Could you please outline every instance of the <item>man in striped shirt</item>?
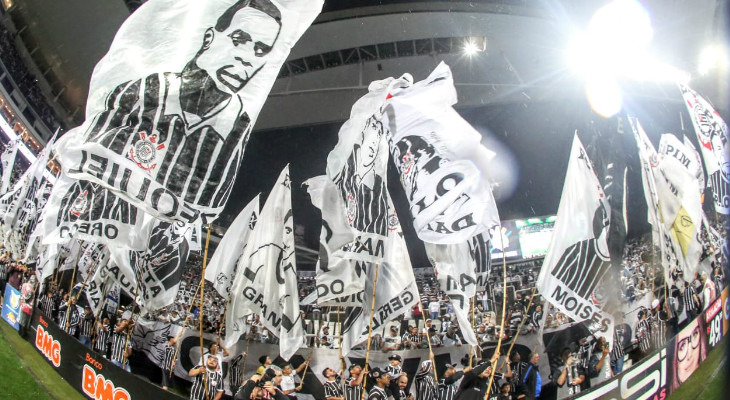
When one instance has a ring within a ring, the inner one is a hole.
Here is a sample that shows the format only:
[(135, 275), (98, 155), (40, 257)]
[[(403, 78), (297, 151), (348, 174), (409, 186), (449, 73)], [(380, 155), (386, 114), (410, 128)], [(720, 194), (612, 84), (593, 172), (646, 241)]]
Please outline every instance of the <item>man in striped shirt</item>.
[(63, 312), (63, 319), (60, 320), (61, 325), (66, 332), (70, 335), (76, 337), (78, 332), (78, 328), (81, 322), (81, 318), (80, 313), (76, 304), (76, 299), (72, 297), (68, 302), (62, 304), (61, 309)]
[(696, 317), (698, 308), (699, 300), (695, 291), (691, 284), (685, 281), (684, 284), (683, 298), (684, 306), (687, 316), (687, 320), (692, 320)]
[(385, 389), (389, 386), (390, 382), (390, 375), (386, 373), (379, 368), (375, 367), (370, 373), (369, 379), (370, 377), (375, 383), (368, 394), (367, 400), (387, 400), (388, 396)]
[(421, 365), (415, 376), (416, 396), (417, 400), (437, 400), (438, 397), (436, 384), (434, 380), (433, 371), (433, 363), (429, 360), (424, 360)]
[(84, 308), (83, 316), (82, 314), (81, 319), (79, 336), (79, 339), (82, 344), (88, 348), (91, 348), (91, 337), (93, 330), (94, 317), (91, 311), (91, 309), (87, 304)]
[(51, 290), (46, 290), (46, 296), (42, 297), (39, 301), (39, 305), (41, 310), (46, 317), (52, 318), (55, 308), (55, 302), (53, 298), (53, 294)]
[(164, 349), (163, 358), (161, 366), (162, 374), (161, 385), (163, 390), (167, 390), (171, 386), (171, 372), (174, 368), (176, 360), (175, 361), (176, 345), (176, 340), (175, 336), (168, 336), (168, 341)]
[(354, 363), (349, 366), (349, 370), (350, 376), (346, 379), (345, 384), (345, 400), (361, 400), (362, 394), (362, 383), (364, 375), (362, 372), (362, 367), (359, 365)]
[(618, 375), (623, 371), (624, 359), (625, 354), (624, 351), (624, 338), (628, 329), (629, 329), (628, 325), (624, 323), (616, 324), (614, 330), (614, 334), (613, 347), (611, 351), (611, 365), (614, 375)]
[(341, 384), (341, 379), (339, 374), (330, 368), (325, 368), (322, 373), (326, 380), (324, 386), (325, 396), (326, 400), (344, 400), (344, 395), (342, 391)]
[(107, 356), (109, 341), (110, 341), (111, 331), (110, 321), (108, 317), (104, 317), (102, 321), (98, 323), (94, 345), (94, 349), (106, 358)]
[(133, 325), (130, 320), (119, 320), (112, 335), (111, 352), (110, 360), (115, 365), (126, 370), (127, 372), (131, 372), (127, 359), (131, 353), (130, 341), (128, 339), (128, 332), (131, 332)]
[(205, 366), (200, 364), (193, 368), (189, 372), (189, 376), (194, 378), (190, 393), (190, 400), (220, 400), (223, 394), (224, 390), (223, 378), (222, 373), (219, 369), (218, 358), (210, 354), (206, 356)]
[(648, 311), (645, 309), (641, 309), (638, 314), (639, 320), (637, 324), (636, 331), (635, 335), (640, 347), (641, 352), (646, 355), (650, 349), (651, 326), (648, 318)]
[(241, 386), (243, 378), (242, 371), (243, 373), (243, 368), (242, 368), (245, 363), (247, 352), (244, 352), (239, 355), (231, 360), (228, 371), (229, 382), (229, 386), (231, 391), (232, 396), (235, 396)]

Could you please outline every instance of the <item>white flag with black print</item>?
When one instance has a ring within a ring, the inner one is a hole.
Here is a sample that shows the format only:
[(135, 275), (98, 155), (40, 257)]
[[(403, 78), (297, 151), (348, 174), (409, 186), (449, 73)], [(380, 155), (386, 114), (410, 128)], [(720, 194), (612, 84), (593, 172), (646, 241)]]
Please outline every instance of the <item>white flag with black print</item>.
[(706, 184), (702, 160), (700, 155), (696, 148), (692, 143), (687, 136), (683, 136), (683, 143), (687, 150), (689, 156), (692, 156), (692, 161), (691, 163), (694, 175), (698, 181), (698, 185), (701, 196), (705, 194)]
[(645, 200), (647, 204), (647, 219), (652, 227), (652, 239), (653, 245), (659, 248), (661, 253), (660, 257), (664, 273), (666, 279), (668, 279), (671, 271), (679, 269), (680, 265), (678, 257), (673, 244), (673, 240), (669, 233), (664, 229), (661, 218), (659, 203), (659, 199), (656, 186), (656, 180), (659, 173), (658, 169), (659, 157), (654, 147), (643, 128), (637, 119), (630, 116), (628, 119), (632, 127), (637, 144), (641, 166), (641, 170), (642, 182)]
[(680, 89), (686, 103), (700, 146), (701, 153), (704, 160), (710, 186), (713, 192), (713, 198), (716, 211), (726, 215), (730, 214), (730, 147), (727, 125), (709, 102), (693, 90), (686, 86), (680, 84)]
[(10, 183), (15, 163), (15, 161), (18, 149), (23, 139), (19, 137), (8, 143), (0, 156), (0, 163), (2, 167), (2, 174), (0, 186), (0, 195), (3, 194), (10, 189)]
[(205, 274), (205, 279), (212, 283), (217, 292), (225, 299), (229, 298), (229, 293), (231, 285), (236, 275), (238, 264), (241, 257), (244, 253), (249, 237), (255, 226), (258, 219), (259, 209), (259, 195), (256, 195), (244, 208), (231, 224), (220, 242), (219, 242), (213, 255), (208, 262)]
[(491, 264), (490, 237), (489, 233), (484, 232), (477, 235), (468, 240), (467, 244), (474, 267), (477, 289), (477, 291), (483, 291), (487, 290), (488, 283), (490, 272)]
[(78, 273), (82, 281), (87, 280), (88, 273), (94, 275), (96, 270), (109, 261), (110, 254), (106, 246), (92, 242), (82, 242), (80, 249), (78, 264)]
[(59, 250), (60, 258), (62, 261), (58, 268), (60, 272), (76, 268), (80, 256), (81, 248), (81, 241), (77, 240), (70, 240), (65, 243), (60, 245)]
[[(170, 222), (159, 220), (148, 215), (146, 223), (151, 225), (150, 235), (147, 241), (146, 250), (142, 251), (135, 251), (117, 247), (110, 247), (112, 263), (119, 269), (119, 273), (125, 277), (128, 282), (136, 284), (133, 292), (139, 304), (141, 312), (156, 310), (173, 303), (177, 295), (183, 272), (183, 268), (187, 262), (189, 254), (189, 245), (192, 229), (192, 225), (179, 222)], [(129, 290), (121, 281), (121, 277), (114, 277), (125, 289)]]
[[(54, 274), (58, 267), (59, 257), (60, 254), (59, 249), (59, 245), (53, 244), (54, 245), (43, 246), (39, 256), (35, 271), (36, 277), (40, 283), (42, 289), (44, 288), (45, 280)], [(40, 291), (42, 294), (43, 290)]]
[(575, 321), (592, 320), (599, 326), (598, 334), (605, 337), (611, 343), (613, 336), (613, 315), (602, 311), (601, 307), (607, 299), (606, 294), (602, 292), (602, 282), (610, 268), (610, 258), (608, 250), (607, 237), (610, 219), (609, 209), (603, 190), (585, 150), (576, 133), (574, 137), (553, 236), (538, 278), (537, 287), (540, 293), (552, 304)]
[(469, 243), (449, 244), (434, 244), (426, 242), (425, 247), (429, 260), (434, 267), (439, 284), (439, 286), (450, 299), (464, 339), (470, 345), (479, 345), (469, 315), (471, 300), (476, 294), (476, 277), (473, 259)]
[(95, 270), (93, 276), (88, 280), (88, 284), (84, 292), (86, 296), (88, 303), (91, 307), (95, 315), (100, 315), (104, 301), (107, 296), (115, 287), (119, 287), (113, 277), (109, 272), (108, 267), (108, 259), (103, 263), (99, 264)]
[(409, 202), (414, 227), (420, 239), (426, 242), (446, 244), (460, 243), (499, 224), (499, 218), (493, 194), (485, 172), (487, 164), (495, 155), (481, 144), (481, 135), (452, 108), (457, 101), (456, 92), (450, 68), (442, 61), (427, 79), (400, 90), (393, 90), (387, 106), (383, 123), (388, 127), (390, 148)]
[(231, 289), (231, 299), (226, 315), (226, 345), (235, 343), (244, 331), (242, 317), (253, 313), (261, 316), (263, 326), (279, 338), (280, 356), (287, 361), (303, 345), (304, 335), (299, 307), (291, 199), (289, 168), (288, 164), (282, 171), (259, 214), (259, 220), (249, 238), (244, 255), (240, 259), (237, 274)]
[[(206, 224), (216, 219), (228, 200), (253, 126), (284, 61), (293, 46), (321, 10), (322, 0), (150, 0), (138, 8), (121, 26), (107, 54), (96, 66), (92, 76), (85, 123), (65, 135), (70, 137), (55, 148), (64, 173), (73, 179), (100, 185), (100, 191), (110, 191), (133, 207), (160, 219), (189, 223), (199, 220)], [(92, 203), (96, 213), (110, 212), (114, 206), (106, 203)], [(70, 196), (75, 188), (67, 187)], [(102, 235), (94, 241), (104, 241)]]
[(323, 226), (320, 241), (320, 258), (317, 271), (318, 304), (343, 304), (344, 299), (364, 289), (365, 276), (363, 272), (368, 263), (378, 263), (383, 257), (384, 244), (388, 233), (387, 167), (389, 155), (387, 139), (387, 127), (383, 125), (383, 107), (389, 94), (394, 88), (408, 86), (412, 80), (409, 75), (396, 79), (392, 78), (371, 82), (367, 93), (352, 106), (350, 117), (340, 129), (338, 143), (327, 157), (327, 181), (316, 178), (308, 182), (313, 203), (322, 210)]
[(679, 262), (679, 266), (685, 277), (693, 276), (696, 271), (702, 251), (702, 245), (699, 239), (703, 215), (701, 197), (699, 190), (699, 184), (695, 172), (698, 167), (692, 157), (692, 149), (687, 147), (673, 134), (662, 134), (658, 153), (657, 174), (655, 178), (661, 222), (665, 235), (665, 241), (672, 244), (673, 250)]
[[(384, 248), (384, 257), (378, 268), (377, 281), (373, 319), (373, 331), (382, 330), (387, 323), (408, 312), (419, 302), (419, 294), (408, 251), (401, 227), (394, 207), (388, 195), (389, 213), (388, 217), (389, 233)], [(343, 354), (347, 355), (352, 347), (367, 340), (373, 294), (373, 287), (375, 280), (375, 264), (367, 264), (366, 269), (367, 279), (365, 283), (365, 288), (361, 295), (362, 301), (357, 307), (349, 307), (342, 329), (342, 344)]]

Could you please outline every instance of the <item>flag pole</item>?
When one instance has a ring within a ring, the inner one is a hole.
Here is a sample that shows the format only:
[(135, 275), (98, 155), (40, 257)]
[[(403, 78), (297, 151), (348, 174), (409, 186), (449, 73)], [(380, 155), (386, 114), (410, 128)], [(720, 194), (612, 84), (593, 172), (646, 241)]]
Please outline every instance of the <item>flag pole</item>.
[[(73, 289), (75, 278), (76, 272), (78, 268), (78, 263), (80, 256), (81, 249), (79, 247), (79, 251), (76, 256), (75, 265), (72, 274), (71, 280), (68, 293), (69, 293), (69, 298), (67, 302), (67, 306), (64, 325), (63, 326), (64, 331), (67, 331), (68, 327), (71, 302), (72, 297), (71, 293)], [(78, 245), (81, 246), (80, 240)]]
[(201, 357), (201, 361), (205, 370), (205, 375), (203, 379), (206, 399), (209, 399), (209, 391), (207, 379), (208, 370), (203, 357), (202, 357), (204, 350), (203, 325), (202, 326), (204, 311), (204, 297), (205, 279), (205, 275), (207, 264), (207, 257), (208, 253), (211, 229), (211, 224), (208, 224), (204, 254), (200, 285), (199, 326), (200, 347)]
[[(502, 263), (503, 269), (503, 288), (502, 311), (502, 318), (500, 326), (500, 332), (497, 345), (494, 353), (498, 356), (501, 349), (502, 339), (504, 335), (504, 329), (506, 313), (506, 295), (507, 289), (506, 258), (503, 251)], [(485, 395), (483, 400), (488, 400), (496, 369), (496, 365), (493, 365), (489, 381)], [(502, 235), (500, 233), (500, 247), (504, 250)]]
[(434, 355), (432, 349), (432, 345), (430, 340), (430, 336), (426, 327), (425, 309), (424, 308), (421, 300), (419, 295), (419, 305), (421, 309), (422, 320), (424, 321), (424, 327), (426, 330), (426, 337), (428, 345), (429, 351), (429, 358), (432, 363), (434, 367), (432, 368), (434, 377), (436, 383), (438, 383), (438, 379), (436, 370), (435, 366), (435, 362)]
[[(173, 360), (177, 359), (179, 353), (180, 345), (179, 339), (181, 338), (188, 323), (190, 313), (194, 304), (194, 300), (197, 296), (200, 289), (200, 283), (197, 287), (196, 291), (193, 296), (193, 300), (189, 306), (185, 315), (184, 318), (183, 324), (179, 332), (176, 337), (176, 341), (175, 345), (176, 347), (174, 355)], [(170, 370), (169, 376), (172, 377), (173, 370)]]
[[(472, 309), (471, 316), (471, 321), (472, 329), (474, 332), (475, 326), (475, 303), (476, 293), (475, 291), (475, 295), (471, 300), (471, 305)], [(474, 346), (470, 345), (469, 366), (469, 368), (471, 368), (473, 364), (474, 352)], [(479, 343), (479, 340), (477, 336), (477, 343)], [(476, 337), (476, 332), (475, 335)]]
[[(372, 297), (368, 333), (366, 353), (365, 366), (365, 370), (369, 372), (369, 359), (371, 343), (372, 335), (372, 326), (374, 315), (375, 300), (376, 294), (377, 283), (379, 263), (375, 263), (375, 268)], [(363, 389), (360, 400), (364, 400), (365, 396), (365, 392), (367, 377), (367, 373), (363, 378)]]
[(521, 322), (518, 328), (517, 333), (512, 342), (506, 354), (506, 358), (500, 367), (500, 371), (508, 361), (509, 357), (518, 337), (519, 337), (522, 328), (527, 318), (527, 312), (530, 308), (533, 301), (534, 296), (536, 288), (537, 287), (533, 287), (530, 300), (524, 314)]

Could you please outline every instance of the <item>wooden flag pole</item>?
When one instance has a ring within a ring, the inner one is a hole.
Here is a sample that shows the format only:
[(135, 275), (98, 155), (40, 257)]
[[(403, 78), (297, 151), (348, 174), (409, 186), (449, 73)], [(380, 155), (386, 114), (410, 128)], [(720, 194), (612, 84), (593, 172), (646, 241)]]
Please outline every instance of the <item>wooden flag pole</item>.
[[(63, 328), (67, 333), (69, 320), (72, 292), (74, 284), (76, 272), (78, 268), (78, 263), (80, 256), (81, 249), (79, 247), (79, 252), (76, 257), (75, 264), (72, 274), (71, 280), (68, 293), (69, 294), (69, 298), (67, 302), (67, 306), (64, 325), (63, 324)], [(80, 241), (79, 244), (80, 247)]]
[(432, 349), (432, 345), (430, 340), (430, 336), (426, 327), (425, 309), (424, 308), (421, 300), (419, 295), (419, 305), (421, 309), (422, 320), (424, 321), (424, 329), (426, 329), (426, 335), (429, 351), (429, 358), (432, 363), (433, 367), (432, 369), (433, 371), (435, 382), (438, 383), (438, 379), (436, 370), (435, 366), (435, 362), (434, 355)]
[[(501, 348), (502, 339), (504, 335), (504, 329), (506, 313), (506, 295), (507, 289), (506, 258), (503, 253), (502, 261), (503, 267), (503, 288), (502, 311), (502, 318), (500, 327), (500, 331), (498, 341), (495, 352), (496, 355), (499, 356), (499, 352)], [(495, 365), (493, 365), (489, 381), (485, 395), (483, 400), (488, 400), (496, 369), (496, 362), (499, 358), (498, 356), (496, 361), (495, 359)], [(502, 237), (500, 233), (500, 244), (502, 249), (504, 249)]]
[[(306, 365), (301, 378), (301, 379), (302, 384), (309, 368), (309, 363), (306, 364), (308, 365)], [(306, 361), (310, 361), (313, 355), (315, 348), (316, 347), (312, 347), (312, 348), (310, 351), (310, 353)]]
[[(173, 360), (176, 360), (179, 353), (180, 343), (179, 339), (181, 338), (188, 323), (190, 313), (194, 304), (194, 299), (196, 298), (201, 286), (200, 287), (200, 283), (197, 287), (196, 291), (193, 296), (193, 300), (190, 304), (185, 315), (183, 324), (177, 336), (176, 337), (176, 341), (175, 345), (176, 347), (174, 355)], [(171, 368), (169, 375), (171, 378), (173, 371)]]
[[(365, 367), (365, 371), (369, 371), (369, 357), (371, 344), (372, 334), (372, 325), (374, 316), (374, 312), (376, 292), (378, 275), (379, 263), (376, 263), (375, 266), (373, 289), (371, 305), (367, 344), (366, 351)], [(363, 388), (360, 400), (364, 400), (365, 396), (365, 392), (367, 377), (367, 373), (363, 378)]]
[[(474, 332), (475, 326), (475, 303), (476, 291), (474, 297), (472, 297), (471, 305), (472, 307), (471, 320), (472, 329)], [(473, 364), (474, 352), (475, 351), (474, 346), (470, 345), (469, 364), (469, 368), (472, 368)], [(477, 336), (477, 343), (479, 343), (479, 340)], [(475, 336), (476, 338), (476, 334), (475, 332)]]
[(203, 328), (204, 302), (205, 274), (207, 265), (207, 257), (208, 253), (211, 229), (211, 224), (208, 224), (204, 253), (203, 264), (201, 275), (200, 288), (199, 321), (200, 350), (201, 354), (201, 361), (205, 370), (205, 375), (203, 379), (206, 399), (209, 399), (209, 390), (207, 382), (208, 369), (203, 356), (204, 348)]
[(535, 294), (536, 287), (533, 287), (530, 300), (526, 309), (521, 322), (518, 328), (517, 333), (509, 347), (507, 354), (506, 352), (506, 357), (499, 369), (501, 369), (509, 361), (509, 357), (518, 337), (519, 337), (522, 328), (527, 318), (527, 312), (530, 308)]

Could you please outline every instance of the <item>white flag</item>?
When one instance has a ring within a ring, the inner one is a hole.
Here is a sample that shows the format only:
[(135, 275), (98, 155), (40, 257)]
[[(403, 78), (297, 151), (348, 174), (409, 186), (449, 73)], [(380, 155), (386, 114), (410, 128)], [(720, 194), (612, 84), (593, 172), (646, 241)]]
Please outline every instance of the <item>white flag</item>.
[(214, 253), (208, 263), (206, 270), (205, 279), (212, 283), (217, 292), (224, 298), (228, 298), (231, 285), (236, 275), (239, 260), (244, 253), (251, 233), (255, 227), (259, 212), (259, 195), (258, 195), (248, 203), (232, 223), (221, 240), (218, 244)]
[(460, 243), (499, 224), (499, 217), (490, 184), (487, 179), (485, 165), (495, 155), (481, 144), (481, 135), (452, 108), (457, 100), (451, 70), (445, 63), (440, 63), (428, 78), (403, 89), (395, 88), (387, 106), (383, 122), (389, 129), (390, 148), (409, 202), (414, 227), (420, 239), (426, 242), (446, 244)]
[(708, 101), (687, 86), (679, 85), (689, 111), (701, 148), (701, 152), (704, 159), (709, 182), (713, 192), (713, 197), (716, 211), (725, 215), (730, 214), (730, 147), (727, 124), (721, 118)]
[[(44, 246), (40, 254), (40, 256), (36, 265), (35, 273), (39, 283), (44, 287), (45, 280), (52, 275), (58, 267), (59, 257), (59, 245), (54, 244), (52, 245)], [(40, 291), (42, 294), (43, 290)]]
[(610, 218), (609, 208), (602, 188), (594, 171), (592, 164), (576, 133), (574, 137), (553, 236), (541, 269), (537, 284), (538, 291), (550, 302), (575, 321), (592, 320), (599, 326), (598, 333), (612, 343), (613, 336), (613, 316), (602, 311), (601, 302), (606, 300), (606, 294), (602, 293), (602, 282), (610, 268), (610, 258), (607, 241)]
[(350, 116), (340, 129), (338, 142), (327, 158), (327, 177), (314, 178), (307, 182), (313, 203), (322, 210), (323, 226), (320, 238), (320, 258), (317, 270), (317, 288), (319, 304), (341, 304), (349, 296), (362, 292), (365, 286), (364, 270), (368, 263), (376, 263), (381, 260), (389, 227), (388, 221), (387, 170), (388, 160), (387, 127), (382, 123), (384, 106), (387, 96), (394, 88), (409, 85), (412, 78), (405, 76), (398, 79), (389, 78), (371, 83), (366, 94), (353, 105)]
[[(111, 260), (118, 268), (119, 276), (115, 274), (115, 279), (127, 290), (134, 288), (131, 292), (136, 296), (142, 312), (155, 310), (173, 303), (176, 297), (182, 277), (184, 267), (189, 255), (189, 245), (192, 225), (179, 222), (168, 222), (159, 220), (147, 215), (148, 224), (152, 225), (151, 232), (147, 242), (146, 251), (134, 251), (119, 247), (110, 247)], [(123, 277), (135, 286), (128, 286), (123, 283)]]
[(476, 295), (476, 282), (475, 265), (468, 243), (452, 244), (434, 244), (425, 242), (425, 248), (430, 261), (434, 267), (440, 287), (451, 301), (464, 339), (468, 344), (475, 346), (479, 344), (473, 330), (472, 323), (469, 317), (470, 300)]
[(231, 299), (226, 316), (227, 325), (226, 344), (234, 343), (243, 332), (242, 316), (255, 313), (261, 316), (261, 321), (266, 329), (279, 337), (280, 356), (287, 361), (303, 344), (304, 334), (299, 306), (293, 227), (289, 170), (288, 165), (281, 173), (277, 181), (259, 215), (259, 221), (251, 234), (244, 255), (240, 258), (239, 270), (231, 289)]
[(0, 156), (0, 162), (2, 166), (2, 176), (0, 186), (0, 194), (4, 194), (10, 187), (10, 182), (15, 163), (15, 160), (18, 149), (23, 139), (19, 137), (8, 143), (4, 150)]
[(59, 267), (59, 271), (63, 271), (75, 269), (80, 255), (81, 247), (81, 242), (77, 240), (71, 240), (66, 243), (61, 245), (59, 249), (60, 257), (64, 260)]
[[(388, 196), (389, 211), (388, 220), (389, 232), (384, 248), (384, 257), (378, 268), (378, 272), (373, 319), (373, 330), (382, 329), (385, 324), (412, 309), (419, 301), (419, 294), (409, 255), (398, 218)], [(342, 327), (342, 344), (343, 354), (347, 354), (353, 346), (367, 340), (371, 310), (373, 286), (375, 279), (375, 264), (367, 264), (366, 270), (367, 278), (364, 290), (361, 295), (363, 300), (358, 306), (351, 309)]]
[[(94, 182), (140, 210), (160, 219), (190, 223), (200, 219), (205, 223), (215, 220), (223, 209), (231, 192), (251, 130), (285, 59), (293, 46), (321, 10), (323, 0), (150, 0), (133, 13), (120, 28), (107, 54), (97, 65), (92, 76), (85, 123), (67, 134), (70, 138), (57, 146), (58, 157), (66, 175), (74, 179)], [(93, 204), (101, 214), (109, 209), (103, 204)]]

